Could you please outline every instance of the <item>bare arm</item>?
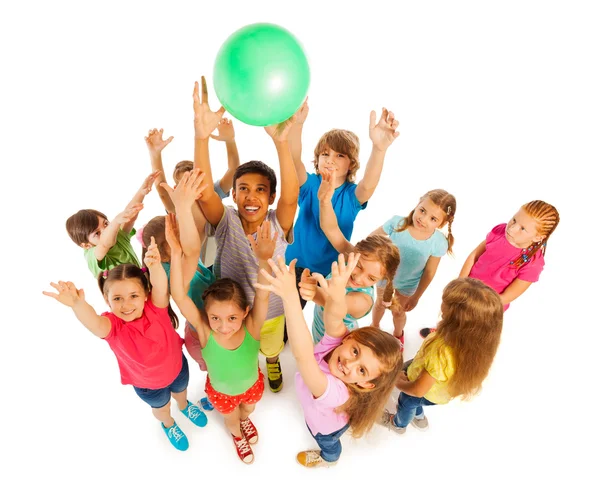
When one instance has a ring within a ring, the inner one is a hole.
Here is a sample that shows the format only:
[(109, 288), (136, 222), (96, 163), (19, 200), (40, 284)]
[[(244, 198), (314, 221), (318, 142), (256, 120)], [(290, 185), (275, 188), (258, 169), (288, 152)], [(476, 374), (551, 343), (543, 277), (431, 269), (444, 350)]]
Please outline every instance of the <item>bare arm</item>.
[(216, 140), (225, 142), (227, 151), (228, 165), (227, 171), (224, 174), (219, 181), (220, 188), (226, 194), (231, 190), (233, 182), (233, 175), (240, 164), (240, 160), (237, 147), (235, 140), (235, 133), (232, 121), (226, 118), (222, 118), (217, 127), (218, 135), (211, 134), (210, 137)]
[(432, 388), (436, 381), (425, 369), (423, 369), (416, 380), (412, 381), (408, 380), (405, 375), (401, 375), (396, 381), (396, 387), (401, 391), (408, 395), (420, 398), (424, 396)]
[[(139, 189), (131, 200), (126, 207), (126, 209), (131, 209), (138, 205), (142, 205), (144, 199), (147, 194), (151, 191), (154, 180), (158, 177), (159, 173), (158, 171), (155, 171), (146, 178)], [(122, 225), (121, 228), (127, 235), (133, 228), (137, 218), (138, 214), (135, 214), (130, 220)]]
[(173, 139), (173, 135), (166, 140), (163, 140), (163, 129), (157, 130), (156, 128), (149, 131), (148, 135), (145, 139), (150, 155), (152, 171), (155, 172), (159, 172), (154, 182), (155, 187), (164, 206), (167, 211), (173, 213), (175, 212), (174, 206), (168, 194), (165, 189), (161, 187), (161, 183), (167, 183), (162, 161), (162, 151)]
[(77, 289), (72, 282), (66, 282), (60, 281), (57, 283), (51, 283), (51, 286), (55, 288), (58, 293), (44, 291), (43, 294), (53, 298), (72, 309), (78, 319), (91, 333), (100, 338), (104, 338), (110, 333), (111, 327), (111, 323), (109, 318), (98, 315), (92, 306), (85, 301), (85, 295), (83, 289)]
[(478, 259), (485, 251), (486, 247), (485, 248), (486, 241), (484, 240), (475, 248), (467, 258), (459, 274), (459, 278), (468, 277), (470, 273), (473, 266)]
[(520, 296), (530, 287), (532, 283), (515, 278), (500, 295), (503, 305), (509, 304)]
[(335, 190), (332, 181), (331, 173), (324, 169), (321, 173), (322, 179), (317, 195), (319, 200), (320, 227), (332, 246), (335, 248), (338, 253), (349, 253), (354, 251), (354, 247), (345, 237), (339, 227), (338, 221), (331, 200)]
[(152, 287), (151, 301), (157, 308), (165, 308), (169, 306), (169, 282), (165, 271), (162, 265), (159, 251), (155, 241), (154, 237), (151, 237), (151, 242), (144, 257), (144, 261), (149, 270), (150, 280)]
[(383, 228), (383, 226), (380, 226), (380, 227), (376, 229), (368, 235), (371, 236), (380, 235), (389, 236), (385, 231)]
[(106, 229), (101, 234), (99, 243), (94, 249), (94, 254), (97, 261), (102, 261), (110, 249), (116, 244), (118, 232), (125, 224), (130, 222), (136, 218), (143, 206), (143, 204), (135, 204), (120, 213), (111, 221)]
[(383, 107), (379, 122), (375, 125), (376, 115), (375, 111), (371, 111), (369, 129), (369, 136), (373, 143), (371, 154), (366, 167), (363, 179), (358, 183), (355, 194), (358, 201), (362, 204), (370, 199), (374, 192), (379, 182), (386, 152), (389, 147), (400, 134), (396, 131), (399, 124), (394, 118), (394, 114)]
[(294, 124), (290, 130), (289, 139), (290, 148), (299, 186), (301, 186), (307, 181), (307, 175), (306, 168), (301, 158), (302, 150), (302, 133), (304, 121), (305, 121), (308, 114), (308, 109), (307, 98), (301, 107), (296, 111), (296, 119)]

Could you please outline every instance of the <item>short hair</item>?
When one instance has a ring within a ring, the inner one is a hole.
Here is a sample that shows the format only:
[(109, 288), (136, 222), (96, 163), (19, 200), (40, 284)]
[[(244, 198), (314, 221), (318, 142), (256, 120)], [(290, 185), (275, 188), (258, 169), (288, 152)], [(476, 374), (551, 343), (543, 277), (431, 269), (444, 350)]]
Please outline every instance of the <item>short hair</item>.
[(68, 218), (66, 222), (66, 229), (69, 236), (77, 246), (81, 246), (82, 243), (89, 243), (89, 235), (96, 230), (100, 219), (108, 220), (107, 216), (97, 210), (89, 209), (83, 209)]
[(270, 195), (276, 194), (277, 180), (276, 175), (272, 168), (261, 161), (249, 161), (239, 166), (236, 170), (233, 177), (233, 188), (235, 189), (237, 180), (242, 176), (246, 174), (258, 174), (268, 178), (270, 185)]
[(314, 150), (314, 159), (313, 161), (316, 173), (318, 174), (318, 163), (319, 155), (327, 148), (345, 155), (350, 159), (350, 163), (346, 180), (349, 182), (354, 182), (356, 173), (360, 166), (359, 159), (360, 146), (358, 136), (354, 133), (350, 131), (341, 129), (332, 129), (321, 136)]
[(183, 160), (178, 162), (175, 167), (173, 173), (173, 179), (177, 184), (185, 172), (191, 172), (194, 167), (194, 162), (187, 160)]

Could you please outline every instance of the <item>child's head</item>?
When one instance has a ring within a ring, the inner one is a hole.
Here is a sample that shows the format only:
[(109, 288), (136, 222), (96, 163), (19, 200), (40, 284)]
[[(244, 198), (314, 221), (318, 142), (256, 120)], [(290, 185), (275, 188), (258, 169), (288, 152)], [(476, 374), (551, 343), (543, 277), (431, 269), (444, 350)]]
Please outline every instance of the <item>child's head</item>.
[(242, 326), (244, 320), (250, 311), (250, 307), (243, 289), (237, 282), (227, 278), (216, 280), (203, 293), (202, 297), (205, 307), (205, 311), (210, 328), (214, 331), (224, 336), (229, 337), (236, 333)]
[(372, 286), (383, 279), (387, 279), (390, 284), (393, 279), (400, 262), (400, 256), (398, 248), (393, 244), (389, 237), (381, 235), (372, 235), (358, 242), (354, 248), (355, 253), (360, 253), (361, 255), (357, 264), (352, 273), (348, 282), (349, 286), (355, 288)]
[(467, 398), (477, 393), (490, 368), (499, 344), (502, 330), (504, 309), (499, 295), (491, 288), (478, 279), (468, 278), (460, 278), (452, 281), (444, 288), (441, 309), (442, 317), (437, 327), (436, 336), (426, 341), (421, 349), (434, 348), (435, 338), (440, 338), (443, 344), (451, 349), (454, 360), (455, 371), (449, 382), (448, 389), (451, 395)]
[(100, 239), (102, 232), (109, 224), (108, 218), (101, 212), (91, 209), (85, 209), (79, 211), (67, 219), (66, 224), (66, 230), (73, 242), (85, 249), (91, 248), (99, 244)]
[(165, 216), (157, 216), (149, 221), (143, 228), (142, 235), (142, 262), (144, 259), (147, 251), (147, 247), (150, 245), (152, 236), (154, 236), (160, 255), (162, 262), (170, 262), (170, 253), (171, 251), (166, 239), (165, 222)]
[(332, 172), (333, 178), (337, 177), (344, 176), (346, 181), (353, 183), (359, 166), (359, 153), (360, 147), (358, 138), (353, 132), (346, 130), (334, 129), (327, 132), (321, 137), (314, 150), (314, 165), (316, 173), (319, 174), (321, 169), (326, 168)]
[(418, 205), (411, 211), (403, 224), (399, 227), (397, 231), (403, 231), (409, 226), (413, 226), (417, 229), (426, 233), (433, 233), (436, 229), (441, 228), (447, 223), (448, 225), (448, 253), (452, 254), (452, 248), (454, 241), (451, 228), (455, 216), (456, 208), (456, 200), (453, 195), (442, 189), (435, 189), (428, 192), (420, 198)]
[(249, 222), (256, 222), (261, 223), (264, 219), (268, 211), (269, 205), (273, 204), (276, 195), (277, 179), (275, 173), (272, 168), (260, 161), (249, 161), (239, 166), (236, 170), (233, 177), (233, 187), (232, 196), (235, 203), (237, 204), (238, 212), (242, 218)]
[(559, 214), (555, 207), (541, 200), (536, 200), (523, 205), (519, 210), (511, 219), (507, 225), (506, 230), (506, 239), (515, 247), (526, 249), (526, 253), (521, 255), (514, 261), (514, 265), (518, 267), (529, 261), (535, 255), (540, 248), (545, 255), (547, 240), (556, 228), (560, 219)]
[(173, 174), (173, 178), (176, 186), (178, 185), (185, 172), (191, 172), (194, 167), (194, 163), (188, 160), (184, 160), (177, 163), (174, 169)]
[(394, 386), (396, 379), (402, 368), (402, 356), (397, 340), (390, 334), (373, 327), (357, 328), (349, 333), (343, 340), (342, 344), (331, 352), (328, 363), (331, 374), (343, 381), (348, 387), (350, 398), (339, 410), (347, 413), (349, 417), (349, 423), (354, 437), (359, 437), (365, 432), (369, 430), (380, 415)]
[[(127, 322), (135, 320), (142, 316), (146, 302), (150, 294), (151, 288), (151, 284), (146, 269), (140, 269), (137, 265), (131, 264), (122, 264), (108, 271), (102, 271), (98, 276), (98, 284), (106, 302), (115, 316)], [(176, 330), (179, 322), (178, 317), (169, 305), (168, 312), (172, 325)]]

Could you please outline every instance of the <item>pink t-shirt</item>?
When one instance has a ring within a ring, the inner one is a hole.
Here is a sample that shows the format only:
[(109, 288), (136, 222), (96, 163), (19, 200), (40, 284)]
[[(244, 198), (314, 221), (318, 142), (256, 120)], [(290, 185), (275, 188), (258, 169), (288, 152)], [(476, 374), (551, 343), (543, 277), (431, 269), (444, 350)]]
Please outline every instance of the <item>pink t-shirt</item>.
[(314, 346), (314, 356), (321, 370), (326, 375), (328, 383), (326, 390), (319, 398), (314, 398), (299, 372), (295, 374), (295, 382), (297, 394), (304, 411), (306, 422), (314, 436), (318, 433), (325, 435), (338, 431), (348, 423), (348, 416), (345, 412), (338, 413), (334, 410), (345, 403), (349, 398), (348, 388), (344, 382), (331, 374), (327, 363), (323, 358), (342, 343), (343, 338), (334, 338), (325, 334), (319, 343)]
[(141, 317), (128, 323), (119, 318), (111, 312), (101, 313), (111, 320), (111, 329), (105, 339), (116, 356), (120, 371), (122, 384), (129, 384), (139, 388), (156, 389), (167, 387), (175, 380), (182, 368), (182, 346), (184, 341), (174, 329), (171, 323), (168, 313), (168, 308), (157, 308), (148, 297)]
[[(469, 276), (480, 280), (500, 294), (514, 279), (518, 279), (529, 282), (537, 282), (544, 266), (544, 258), (540, 249), (528, 262), (517, 268), (509, 263), (516, 260), (527, 250), (515, 247), (509, 243), (506, 237), (506, 224), (500, 224), (493, 228), (486, 238), (486, 250), (478, 259), (473, 266)], [(505, 304), (505, 310), (510, 306)]]

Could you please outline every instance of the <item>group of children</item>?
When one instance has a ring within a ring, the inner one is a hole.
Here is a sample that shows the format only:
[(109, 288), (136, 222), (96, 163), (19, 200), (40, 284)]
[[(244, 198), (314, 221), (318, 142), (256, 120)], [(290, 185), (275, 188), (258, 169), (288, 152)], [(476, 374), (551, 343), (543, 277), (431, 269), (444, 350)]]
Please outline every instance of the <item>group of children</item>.
[[(456, 397), (469, 398), (481, 388), (499, 345), (504, 309), (540, 277), (547, 242), (560, 220), (556, 208), (540, 200), (522, 206), (508, 223), (497, 225), (468, 257), (458, 277), (444, 288), (438, 326), (420, 331), (425, 340), (414, 359), (403, 363), (405, 314), (414, 308), (434, 277), (441, 258), (452, 251), (456, 198), (442, 188), (426, 192), (408, 215), (395, 215), (354, 245), (350, 241), (355, 218), (365, 208), (379, 182), (387, 150), (398, 136), (398, 122), (386, 108), (377, 122), (374, 110), (370, 116), (371, 153), (362, 180), (354, 183), (359, 164), (359, 140), (353, 132), (335, 129), (323, 134), (314, 150), (314, 172), (308, 172), (301, 158), (302, 128), (309, 111), (306, 101), (289, 121), (265, 128), (277, 151), (281, 178), (279, 198), (275, 207), (277, 180), (273, 169), (257, 159), (240, 165), (232, 122), (223, 117), (225, 109), (210, 111), (204, 77), (201, 92), (196, 82), (193, 95), (195, 140), (193, 161), (182, 161), (175, 166), (173, 189), (166, 181), (160, 154), (173, 138), (163, 139), (163, 131), (151, 130), (146, 139), (153, 169), (127, 206), (111, 221), (100, 211), (84, 209), (67, 219), (68, 236), (81, 248), (110, 311), (99, 315), (86, 301), (83, 291), (70, 282), (50, 283), (56, 291), (43, 293), (72, 308), (79, 321), (95, 335), (106, 340), (118, 360), (122, 384), (130, 384), (151, 409), (174, 448), (185, 451), (190, 443), (170, 412), (171, 397), (185, 417), (201, 428), (208, 422), (203, 409), (221, 412), (239, 458), (247, 464), (255, 460), (251, 445), (258, 441), (258, 431), (249, 417), (264, 392), (264, 376), (259, 367), (259, 351), (266, 359), (267, 384), (274, 393), (284, 387), (279, 356), (288, 340), (297, 364), (296, 389), (308, 427), (320, 450), (300, 451), (296, 460), (308, 468), (336, 464), (342, 450), (340, 438), (348, 428), (355, 438), (367, 433), (376, 422), (402, 434), (410, 423), (421, 430), (429, 427), (422, 406), (446, 403)], [(150, 220), (137, 234), (142, 246), (141, 263), (129, 242), (136, 233), (133, 226), (154, 184), (167, 212)], [(184, 343), (190, 357), (206, 372), (206, 397), (199, 406), (187, 400), (188, 364), (182, 349)], [(208, 144), (210, 137), (227, 143), (228, 170), (213, 184)], [(217, 250), (213, 268), (207, 268), (200, 259), (206, 236), (215, 236)], [(394, 387), (401, 390), (395, 414), (383, 409)], [(314, 303), (312, 337), (301, 310), (309, 300)], [(183, 339), (176, 331), (179, 319), (169, 304), (172, 297), (186, 321)], [(393, 315), (393, 335), (381, 330), (380, 323), (387, 307)], [(358, 320), (371, 313), (371, 326), (358, 329)], [(222, 201), (230, 192), (235, 206), (225, 206)]]

